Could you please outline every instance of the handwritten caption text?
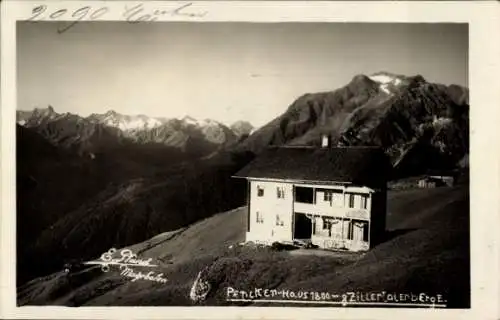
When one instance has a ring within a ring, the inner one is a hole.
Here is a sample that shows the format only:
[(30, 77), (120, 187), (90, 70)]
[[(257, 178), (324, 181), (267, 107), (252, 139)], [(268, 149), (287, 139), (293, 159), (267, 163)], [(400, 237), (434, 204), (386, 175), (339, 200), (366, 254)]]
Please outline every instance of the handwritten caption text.
[[(50, 6), (45, 4), (41, 4), (33, 7), (31, 11), (30, 16), (27, 20), (32, 22), (47, 21), (64, 21), (69, 20), (67, 24), (62, 27), (58, 28), (58, 33), (62, 33), (67, 31), (81, 21), (86, 21), (105, 20), (106, 16), (111, 14), (115, 7), (86, 5), (75, 9), (70, 9), (63, 7)], [(150, 22), (158, 21), (164, 18), (170, 17), (201, 18), (205, 17), (208, 13), (207, 11), (200, 11), (195, 8), (193, 3), (190, 2), (181, 4), (177, 3), (167, 4), (163, 3), (161, 7), (150, 8), (146, 7), (142, 3), (133, 5), (125, 5), (120, 13), (120, 17), (129, 23)]]
[(131, 278), (133, 283), (137, 280), (147, 280), (161, 283), (165, 283), (168, 281), (164, 277), (163, 273), (156, 273), (152, 271), (145, 273), (134, 270), (134, 267), (158, 267), (158, 265), (152, 264), (152, 258), (145, 259), (141, 259), (129, 249), (124, 249), (120, 251), (118, 257), (113, 257), (117, 250), (112, 248), (101, 255), (100, 259), (86, 262), (83, 264), (94, 265), (101, 265), (102, 272), (109, 272), (110, 268), (110, 265), (116, 265), (121, 271), (121, 275), (128, 278)]

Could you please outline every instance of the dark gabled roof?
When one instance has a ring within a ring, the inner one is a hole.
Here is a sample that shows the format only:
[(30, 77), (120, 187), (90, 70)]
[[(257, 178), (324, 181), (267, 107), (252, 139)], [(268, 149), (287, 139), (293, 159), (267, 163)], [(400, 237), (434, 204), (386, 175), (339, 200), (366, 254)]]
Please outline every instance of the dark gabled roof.
[(374, 147), (328, 147), (324, 148), (310, 147), (272, 147), (262, 153), (254, 160), (234, 175), (234, 177), (264, 179), (279, 179), (305, 181), (328, 182), (360, 183), (368, 181), (382, 181), (388, 179), (389, 161), (381, 149)]

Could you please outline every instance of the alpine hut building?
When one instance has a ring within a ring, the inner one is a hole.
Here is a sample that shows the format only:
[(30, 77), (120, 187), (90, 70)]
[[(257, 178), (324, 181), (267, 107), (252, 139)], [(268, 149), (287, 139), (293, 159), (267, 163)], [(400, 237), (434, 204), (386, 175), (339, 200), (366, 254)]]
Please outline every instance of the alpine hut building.
[(355, 251), (363, 251), (371, 248), (379, 242), (385, 231), (387, 192), (387, 179), (390, 163), (381, 149), (374, 147), (330, 147), (328, 138), (323, 137), (322, 147), (271, 147), (234, 175), (235, 178), (245, 178), (248, 182), (248, 210), (246, 220), (246, 241), (269, 244), (276, 242), (283, 243), (311, 243), (321, 248)]

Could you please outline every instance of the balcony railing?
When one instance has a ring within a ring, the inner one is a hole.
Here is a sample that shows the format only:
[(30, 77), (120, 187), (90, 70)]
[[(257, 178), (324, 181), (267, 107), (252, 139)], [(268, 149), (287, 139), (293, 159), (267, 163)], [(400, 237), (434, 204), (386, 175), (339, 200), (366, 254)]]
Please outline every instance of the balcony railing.
[(302, 202), (294, 202), (294, 212), (298, 212), (308, 214), (337, 217), (349, 218), (356, 219), (369, 220), (370, 214), (369, 209), (349, 208), (318, 204), (300, 203)]

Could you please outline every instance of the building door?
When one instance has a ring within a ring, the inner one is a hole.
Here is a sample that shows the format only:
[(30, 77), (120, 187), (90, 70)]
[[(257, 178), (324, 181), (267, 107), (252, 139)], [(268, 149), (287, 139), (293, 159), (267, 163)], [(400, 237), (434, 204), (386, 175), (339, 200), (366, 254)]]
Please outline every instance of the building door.
[(294, 231), (293, 238), (296, 239), (311, 239), (312, 231), (312, 220), (305, 215), (307, 214), (301, 213), (294, 213)]
[(343, 229), (342, 231), (343, 225), (343, 220), (340, 218), (336, 218), (331, 220), (331, 238), (335, 239), (335, 240), (339, 241), (343, 240)]
[(368, 222), (359, 220), (353, 220), (352, 222), (353, 240), (359, 242), (368, 242)]
[(357, 220), (352, 220), (350, 228), (350, 235), (351, 243), (350, 248), (354, 250), (367, 250), (369, 246), (369, 225), (367, 221)]

